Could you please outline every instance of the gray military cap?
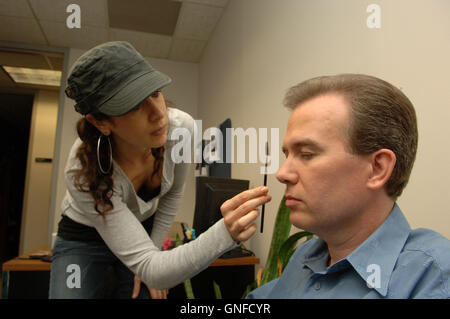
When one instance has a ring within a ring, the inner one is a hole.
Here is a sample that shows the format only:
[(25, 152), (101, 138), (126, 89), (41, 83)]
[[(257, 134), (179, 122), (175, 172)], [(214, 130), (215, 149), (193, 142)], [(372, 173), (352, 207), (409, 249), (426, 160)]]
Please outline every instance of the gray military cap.
[(76, 101), (75, 110), (83, 115), (93, 112), (100, 112), (110, 116), (121, 116), (135, 107), (156, 91), (171, 83), (171, 78), (153, 68), (135, 49), (130, 43), (122, 41), (115, 41), (102, 44), (95, 47), (84, 53), (75, 63), (68, 80), (68, 85), (65, 91), (67, 96)]

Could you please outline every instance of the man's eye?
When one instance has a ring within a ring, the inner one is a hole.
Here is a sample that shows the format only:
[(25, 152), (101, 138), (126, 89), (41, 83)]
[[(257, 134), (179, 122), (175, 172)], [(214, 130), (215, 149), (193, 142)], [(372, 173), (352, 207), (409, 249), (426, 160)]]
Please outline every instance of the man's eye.
[(314, 154), (310, 153), (300, 153), (301, 158), (307, 160), (312, 159), (314, 156)]

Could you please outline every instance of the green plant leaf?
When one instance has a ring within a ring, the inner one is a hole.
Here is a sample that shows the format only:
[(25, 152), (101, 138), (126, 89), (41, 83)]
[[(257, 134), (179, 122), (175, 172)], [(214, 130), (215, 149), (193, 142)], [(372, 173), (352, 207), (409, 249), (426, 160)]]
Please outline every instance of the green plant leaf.
[(214, 281), (213, 280), (214, 291), (216, 299), (222, 299), (222, 295), (221, 293), (220, 286)]
[(188, 299), (195, 299), (195, 298), (192, 287), (191, 281), (192, 280), (188, 279), (184, 281), (184, 286), (187, 298)]
[(257, 285), (255, 280), (254, 282), (250, 283), (247, 287), (244, 293), (241, 298), (241, 299), (245, 299), (246, 296), (252, 291), (257, 288)]
[(278, 266), (277, 257), (280, 249), (285, 240), (288, 238), (290, 231), (292, 225), (289, 219), (290, 210), (285, 204), (286, 199), (283, 197), (280, 203), (275, 222), (273, 232), (271, 244), (268, 256), (262, 277), (261, 284), (262, 285), (278, 277)]

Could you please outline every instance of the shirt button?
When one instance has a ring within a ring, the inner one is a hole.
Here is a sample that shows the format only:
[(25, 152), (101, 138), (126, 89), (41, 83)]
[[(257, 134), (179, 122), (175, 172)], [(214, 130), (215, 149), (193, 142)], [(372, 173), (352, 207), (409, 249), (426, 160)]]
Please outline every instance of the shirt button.
[(314, 286), (314, 287), (316, 290), (320, 290), (321, 284), (320, 286), (320, 282), (316, 282)]

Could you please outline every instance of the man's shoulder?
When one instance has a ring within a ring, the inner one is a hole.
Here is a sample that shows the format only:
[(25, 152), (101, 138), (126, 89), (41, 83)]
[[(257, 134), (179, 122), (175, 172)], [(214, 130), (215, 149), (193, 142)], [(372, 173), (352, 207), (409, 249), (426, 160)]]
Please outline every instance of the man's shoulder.
[[(411, 231), (403, 248), (398, 258), (394, 272), (393, 279), (396, 278), (395, 282), (405, 290), (405, 295), (409, 298), (449, 298), (450, 256), (450, 241), (439, 233), (429, 229), (420, 228)], [(401, 289), (397, 287), (394, 291), (400, 291)]]
[(443, 253), (449, 255), (450, 253), (450, 240), (449, 240), (438, 232), (429, 229), (423, 228), (417, 228), (419, 229), (412, 230), (409, 235), (404, 247), (404, 251), (420, 251), (427, 254), (432, 255)]
[(402, 254), (413, 255), (417, 257), (420, 257), (431, 260), (437, 263), (439, 267), (444, 267), (450, 270), (450, 240), (437, 232), (426, 228), (420, 228), (411, 231), (403, 249)]

